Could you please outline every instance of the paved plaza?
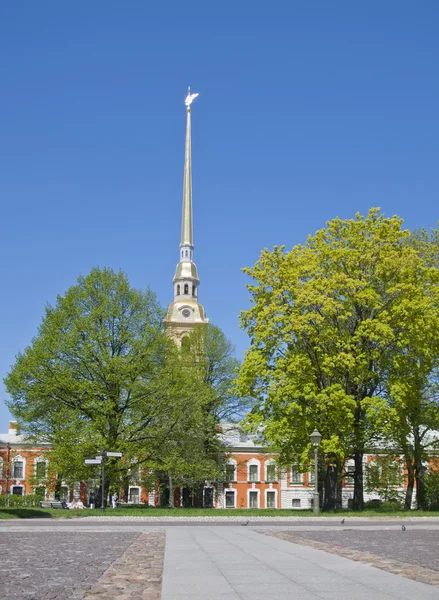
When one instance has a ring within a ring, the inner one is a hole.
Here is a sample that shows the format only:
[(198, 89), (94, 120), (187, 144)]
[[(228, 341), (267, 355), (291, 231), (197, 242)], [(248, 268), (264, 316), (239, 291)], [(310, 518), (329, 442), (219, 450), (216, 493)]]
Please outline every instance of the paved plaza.
[(341, 526), (333, 521), (298, 522), (280, 526), (275, 520), (263, 525), (257, 522), (225, 522), (221, 527), (203, 522), (157, 523), (146, 522), (141, 519), (78, 519), (46, 522), (4, 521), (0, 523), (0, 550), (2, 557), (0, 572), (0, 597), (5, 600), (195, 600), (208, 598), (253, 600), (273, 598), (305, 600), (392, 600), (439, 600), (439, 561), (438, 557), (439, 523), (432, 522), (408, 523), (406, 532), (396, 522), (358, 523)]

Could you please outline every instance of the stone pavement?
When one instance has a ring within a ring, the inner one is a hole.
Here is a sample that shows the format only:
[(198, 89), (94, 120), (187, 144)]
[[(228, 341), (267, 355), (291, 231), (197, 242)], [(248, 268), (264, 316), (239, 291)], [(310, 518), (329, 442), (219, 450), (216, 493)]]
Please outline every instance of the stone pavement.
[(165, 533), (156, 530), (148, 533), (128, 532), (99, 532), (51, 530), (48, 526), (45, 531), (9, 532), (3, 529), (0, 536), (0, 599), (5, 600), (114, 600), (156, 600), (160, 598), (161, 581), (165, 540)]
[(367, 564), (418, 581), (439, 587), (439, 530), (425, 531), (415, 530), (409, 526), (406, 531), (397, 530), (355, 531), (347, 528), (343, 530), (295, 532), (290, 530), (264, 530), (263, 533), (297, 544), (302, 544)]
[[(433, 579), (424, 578), (430, 585), (402, 577), (436, 576), (438, 537), (439, 531), (437, 523), (411, 523), (404, 534), (396, 523), (365, 526), (359, 523), (341, 527), (339, 522), (330, 527), (315, 520), (311, 525), (279, 527), (275, 521), (269, 526), (238, 524), (234, 521), (221, 527), (192, 522), (173, 524), (158, 523), (154, 526), (141, 520), (108, 523), (80, 519), (61, 521), (0, 522), (0, 598), (6, 600), (160, 600), (173, 600), (230, 599), (255, 600), (271, 598), (306, 600), (439, 600), (439, 588)], [(399, 574), (394, 574), (380, 570), (376, 566)]]
[(438, 588), (403, 578), (372, 567), (312, 548), (296, 545), (283, 540), (261, 534), (246, 526), (226, 528), (202, 527), (168, 528), (167, 535), (162, 590), (162, 600), (203, 600), (207, 597), (214, 599), (266, 600), (270, 598), (309, 600), (439, 600)]

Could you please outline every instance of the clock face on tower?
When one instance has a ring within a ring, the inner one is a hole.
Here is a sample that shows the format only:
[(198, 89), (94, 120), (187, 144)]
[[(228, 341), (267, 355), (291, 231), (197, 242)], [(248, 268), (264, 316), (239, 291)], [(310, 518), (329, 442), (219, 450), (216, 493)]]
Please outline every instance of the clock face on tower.
[(189, 318), (191, 316), (191, 312), (190, 309), (186, 308), (184, 308), (181, 313), (184, 318)]

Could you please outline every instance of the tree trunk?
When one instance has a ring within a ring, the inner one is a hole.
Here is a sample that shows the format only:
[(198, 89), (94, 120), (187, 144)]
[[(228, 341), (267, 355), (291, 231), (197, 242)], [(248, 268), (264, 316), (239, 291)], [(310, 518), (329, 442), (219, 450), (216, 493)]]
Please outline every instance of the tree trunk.
[(337, 464), (328, 464), (326, 468), (325, 476), (324, 481), (324, 495), (322, 511), (326, 511), (335, 510), (337, 507), (337, 491), (338, 471)]
[(168, 475), (169, 495), (169, 500), (168, 504), (169, 508), (174, 508), (175, 501), (174, 498), (174, 491), (173, 478), (171, 473), (169, 471)]
[(414, 486), (415, 482), (414, 469), (413, 465), (406, 457), (407, 479), (407, 483), (404, 504), (404, 510), (410, 510), (412, 505)]
[(363, 465), (363, 452), (356, 450), (354, 456), (355, 469), (354, 478), (354, 487), (353, 506), (353, 510), (360, 511), (364, 509), (364, 488)]
[(426, 508), (426, 504), (425, 483), (424, 481), (425, 469), (421, 461), (417, 461), (415, 465), (415, 472), (416, 490), (417, 510), (423, 510)]

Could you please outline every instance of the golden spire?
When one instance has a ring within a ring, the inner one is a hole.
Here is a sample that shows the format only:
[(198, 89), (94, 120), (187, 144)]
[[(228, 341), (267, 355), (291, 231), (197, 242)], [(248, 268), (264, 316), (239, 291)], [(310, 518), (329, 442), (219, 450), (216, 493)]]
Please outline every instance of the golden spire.
[(192, 206), (192, 178), (191, 155), (191, 105), (193, 101), (199, 94), (191, 94), (189, 86), (187, 95), (185, 102), (187, 115), (185, 153), (183, 194), (182, 211), (181, 240), (180, 246), (189, 246), (192, 250), (193, 246), (193, 229)]

